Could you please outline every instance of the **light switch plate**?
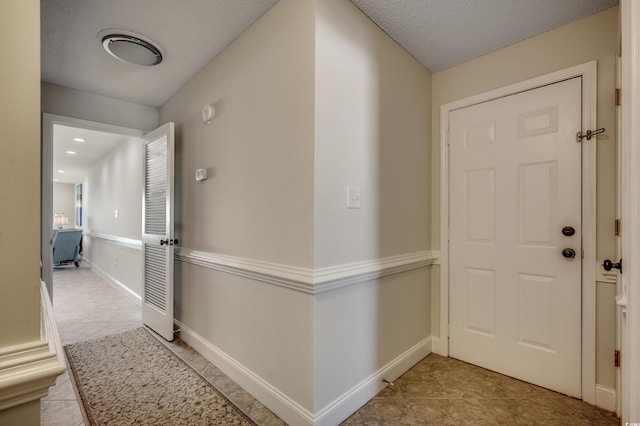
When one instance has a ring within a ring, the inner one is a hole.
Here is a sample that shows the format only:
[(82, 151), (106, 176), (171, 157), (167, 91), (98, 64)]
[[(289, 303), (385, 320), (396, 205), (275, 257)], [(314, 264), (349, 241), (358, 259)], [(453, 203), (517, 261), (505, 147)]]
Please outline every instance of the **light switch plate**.
[(196, 181), (202, 181), (207, 179), (207, 169), (205, 168), (201, 168), (196, 170)]
[(360, 187), (352, 186), (347, 186), (347, 208), (352, 209), (361, 209), (361, 194)]

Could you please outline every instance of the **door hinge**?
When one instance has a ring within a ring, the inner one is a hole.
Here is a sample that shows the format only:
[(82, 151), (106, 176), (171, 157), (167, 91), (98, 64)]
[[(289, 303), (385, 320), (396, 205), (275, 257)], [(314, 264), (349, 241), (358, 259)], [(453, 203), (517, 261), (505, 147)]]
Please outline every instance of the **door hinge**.
[(620, 363), (620, 351), (618, 350), (614, 350), (614, 366), (619, 368), (621, 364)]
[(450, 130), (447, 130), (446, 141), (446, 142), (449, 147), (451, 140)]
[(620, 230), (621, 232), (620, 223), (620, 219), (616, 219), (615, 222), (615, 236), (620, 236)]
[(447, 337), (450, 337), (450, 324), (451, 323), (447, 324)]
[(617, 106), (621, 106), (621, 90), (620, 88), (616, 88), (615, 91), (615, 105)]

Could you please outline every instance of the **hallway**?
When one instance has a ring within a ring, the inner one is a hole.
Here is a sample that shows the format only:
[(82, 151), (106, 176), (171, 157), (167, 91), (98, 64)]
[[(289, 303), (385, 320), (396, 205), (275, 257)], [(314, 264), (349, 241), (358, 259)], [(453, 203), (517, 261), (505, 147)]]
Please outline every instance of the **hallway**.
[[(345, 421), (344, 425), (529, 425), (618, 425), (619, 421), (613, 414), (582, 402), (457, 360), (432, 354), (424, 359)], [(94, 273), (86, 263), (81, 263), (81, 268), (69, 267), (54, 270), (54, 309), (62, 343), (64, 345), (117, 333), (142, 326), (139, 309), (131, 296), (111, 285)], [(283, 422), (199, 354), (177, 338), (166, 345), (181, 357), (215, 386), (259, 425), (283, 425)], [(57, 385), (50, 389), (48, 397), (41, 401), (41, 424), (47, 426), (53, 425), (78, 426), (85, 424), (68, 373), (58, 377)]]

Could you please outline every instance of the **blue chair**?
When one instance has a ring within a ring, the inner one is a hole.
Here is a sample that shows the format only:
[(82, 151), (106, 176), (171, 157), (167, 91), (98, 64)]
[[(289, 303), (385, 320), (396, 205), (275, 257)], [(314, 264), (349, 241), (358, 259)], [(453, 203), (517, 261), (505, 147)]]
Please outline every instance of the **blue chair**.
[(61, 265), (65, 263), (73, 262), (77, 268), (79, 267), (80, 255), (79, 257), (82, 234), (82, 230), (70, 229), (58, 229), (54, 231), (52, 240), (53, 256), (53, 265)]

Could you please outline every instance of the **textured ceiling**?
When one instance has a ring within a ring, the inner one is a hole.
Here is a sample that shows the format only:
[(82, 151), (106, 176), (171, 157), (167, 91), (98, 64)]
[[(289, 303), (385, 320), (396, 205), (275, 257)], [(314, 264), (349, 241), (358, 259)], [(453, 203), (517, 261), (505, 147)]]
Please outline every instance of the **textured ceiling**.
[[(160, 106), (201, 68), (219, 53), (269, 9), (278, 0), (41, 0), (41, 16), (42, 80), (47, 82), (150, 106)], [(103, 50), (97, 35), (103, 29), (123, 29), (140, 34), (157, 42), (164, 52), (165, 60), (157, 66), (147, 67), (128, 64), (117, 60)]]
[[(150, 106), (160, 106), (201, 68), (219, 53), (278, 1), (271, 0), (41, 0), (42, 76), (43, 81)], [(615, 5), (620, 0), (351, 0), (366, 14), (428, 69), (436, 72)], [(104, 29), (122, 29), (141, 34), (158, 42), (166, 56), (159, 66), (145, 67), (123, 63), (109, 56), (102, 48), (97, 34)]]
[(351, 0), (356, 5), (396, 41), (408, 51), (430, 71), (437, 72), (509, 45), (619, 4), (619, 0)]

